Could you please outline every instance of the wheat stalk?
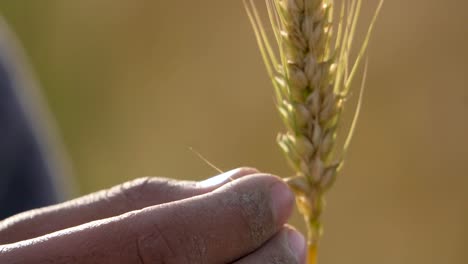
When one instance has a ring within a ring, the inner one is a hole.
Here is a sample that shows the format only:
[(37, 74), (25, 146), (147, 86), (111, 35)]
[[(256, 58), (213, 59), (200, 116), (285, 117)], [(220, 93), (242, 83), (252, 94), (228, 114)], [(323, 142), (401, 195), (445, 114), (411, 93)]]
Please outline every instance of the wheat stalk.
[(254, 0), (244, 0), (244, 4), (255, 34), (260, 51), (275, 89), (277, 107), (288, 132), (278, 135), (278, 142), (288, 161), (296, 172), (296, 176), (286, 179), (296, 194), (298, 208), (305, 218), (308, 229), (309, 263), (316, 263), (316, 250), (321, 231), (320, 217), (323, 205), (323, 195), (332, 185), (343, 163), (343, 158), (353, 134), (361, 104), (367, 63), (365, 69), (358, 103), (351, 127), (342, 146), (336, 146), (336, 136), (341, 114), (353, 80), (364, 56), (375, 21), (383, 3), (381, 0), (368, 29), (367, 34), (354, 61), (350, 67), (350, 53), (363, 0), (342, 1), (338, 19), (335, 19), (333, 10), (334, 0), (265, 0), (271, 26), (278, 49), (274, 51), (258, 13)]

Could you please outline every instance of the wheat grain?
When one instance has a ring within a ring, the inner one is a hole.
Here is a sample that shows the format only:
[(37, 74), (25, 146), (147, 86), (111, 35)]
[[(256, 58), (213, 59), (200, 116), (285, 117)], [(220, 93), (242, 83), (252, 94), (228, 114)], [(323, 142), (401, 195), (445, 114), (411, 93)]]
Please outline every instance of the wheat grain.
[[(259, 47), (269, 75), (274, 85), (278, 109), (287, 131), (278, 135), (278, 143), (296, 173), (294, 177), (288, 178), (287, 181), (296, 194), (299, 210), (304, 215), (308, 229), (309, 263), (316, 263), (316, 248), (321, 231), (320, 217), (323, 205), (323, 193), (331, 187), (343, 163), (343, 154), (347, 149), (354, 130), (362, 99), (362, 85), (358, 104), (352, 124), (343, 146), (336, 146), (336, 136), (341, 114), (353, 79), (364, 55), (375, 20), (384, 2), (380, 1), (363, 43), (355, 60), (349, 68), (349, 59), (362, 3), (361, 0), (342, 1), (338, 19), (334, 19), (334, 0), (266, 0), (267, 10), (278, 49), (275, 54), (253, 0), (244, 0), (247, 13), (252, 24)], [(333, 34), (335, 28), (337, 33)]]

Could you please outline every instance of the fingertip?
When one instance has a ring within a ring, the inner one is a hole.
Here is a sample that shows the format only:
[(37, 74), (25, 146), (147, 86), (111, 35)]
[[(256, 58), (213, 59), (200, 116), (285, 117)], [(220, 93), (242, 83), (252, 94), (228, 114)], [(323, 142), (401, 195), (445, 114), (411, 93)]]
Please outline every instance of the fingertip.
[[(279, 177), (271, 174), (261, 173), (255, 173), (232, 182), (232, 184), (226, 185), (216, 191), (222, 193), (229, 192), (229, 190), (234, 190), (234, 194), (240, 197), (241, 200), (248, 196), (256, 199), (250, 202), (256, 204), (257, 209), (256, 216), (263, 215), (264, 218), (269, 216), (269, 219), (262, 219), (266, 227), (270, 222), (275, 230), (277, 230), (283, 226), (288, 220), (292, 214), (294, 208), (295, 198), (293, 193), (287, 184)], [(266, 212), (265, 210), (270, 212), (261, 214), (261, 212)]]
[(294, 195), (289, 187), (284, 182), (280, 180), (272, 185), (271, 190), (271, 202), (274, 216), (276, 224), (283, 224), (287, 222), (292, 213), (294, 206)]
[(255, 173), (245, 177), (243, 177), (237, 181), (233, 182), (234, 188), (239, 189), (239, 193), (259, 191), (264, 193), (265, 197), (269, 200), (269, 207), (272, 212), (273, 221), (277, 226), (281, 226), (286, 223), (291, 215), (294, 208), (295, 197), (292, 191), (286, 183), (279, 177), (271, 174), (263, 173)]
[(260, 173), (261, 172), (257, 169), (252, 167), (240, 167), (233, 170), (235, 172), (232, 176), (231, 179), (236, 179), (249, 175)]
[(210, 178), (200, 182), (197, 185), (202, 188), (209, 188), (214, 189), (219, 187), (229, 182), (242, 177), (260, 172), (257, 169), (248, 167), (241, 167), (223, 173)]

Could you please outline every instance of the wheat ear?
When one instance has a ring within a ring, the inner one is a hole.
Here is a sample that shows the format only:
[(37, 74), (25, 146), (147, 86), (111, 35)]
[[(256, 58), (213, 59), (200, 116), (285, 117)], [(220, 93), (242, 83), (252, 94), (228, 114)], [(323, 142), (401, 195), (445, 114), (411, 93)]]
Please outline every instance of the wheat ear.
[(334, 0), (265, 0), (271, 26), (278, 49), (274, 50), (267, 35), (253, 0), (244, 0), (244, 4), (255, 34), (259, 48), (275, 90), (277, 107), (288, 132), (279, 134), (277, 142), (296, 173), (294, 177), (286, 179), (291, 188), (295, 191), (298, 208), (305, 218), (308, 229), (308, 237), (309, 250), (308, 263), (316, 263), (316, 255), (317, 245), (321, 232), (320, 216), (323, 208), (323, 195), (331, 187), (343, 163), (343, 157), (349, 145), (359, 113), (362, 97), (363, 86), (362, 86), (354, 119), (343, 146), (336, 146), (337, 129), (346, 98), (350, 90), (352, 81), (359, 67), (367, 47), (374, 23), (383, 4), (381, 0), (369, 26), (368, 31), (354, 62), (349, 63), (350, 53), (363, 0), (342, 0), (338, 19), (334, 19)]

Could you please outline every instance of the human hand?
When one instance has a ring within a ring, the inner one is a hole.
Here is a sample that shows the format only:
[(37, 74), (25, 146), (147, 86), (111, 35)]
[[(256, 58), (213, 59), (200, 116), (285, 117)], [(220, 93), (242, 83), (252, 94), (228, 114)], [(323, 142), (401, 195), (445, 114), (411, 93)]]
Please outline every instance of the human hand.
[(285, 224), (291, 213), (295, 197), (284, 182), (277, 177), (247, 168), (241, 168), (222, 174), (203, 182), (186, 182), (157, 178), (144, 178), (122, 184), (113, 188), (85, 196), (62, 204), (26, 212), (0, 222), (0, 263), (208, 263), (305, 263), (305, 242), (301, 234)]

